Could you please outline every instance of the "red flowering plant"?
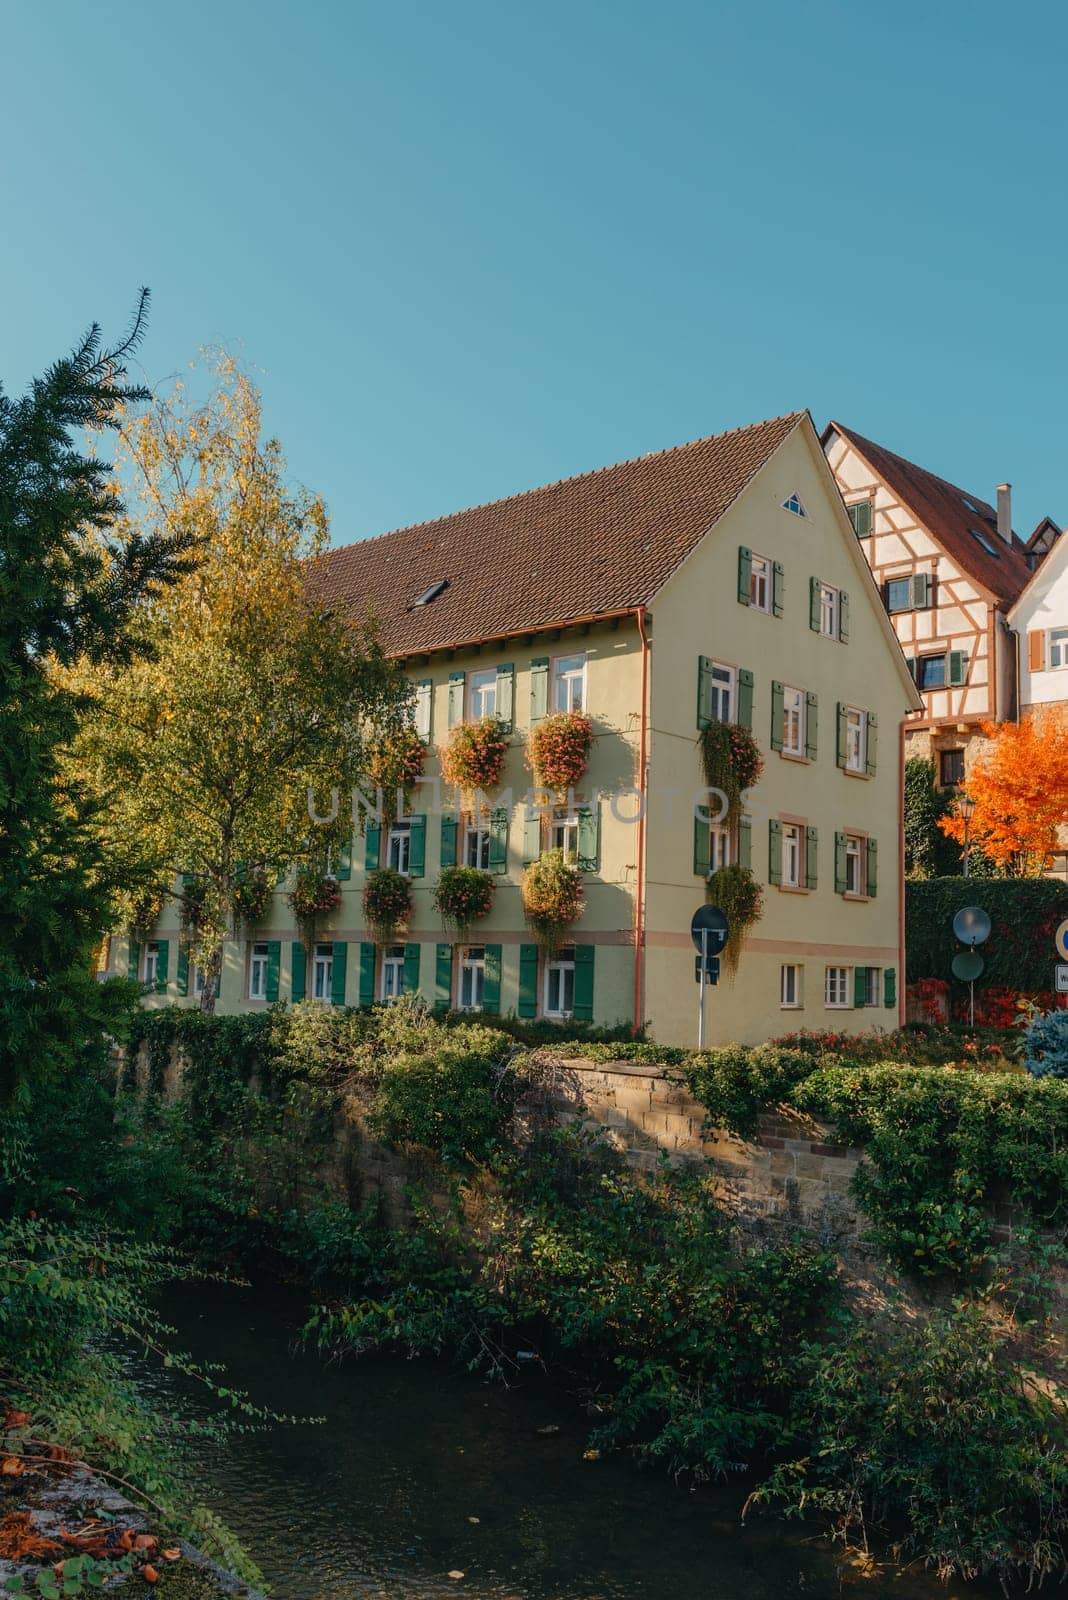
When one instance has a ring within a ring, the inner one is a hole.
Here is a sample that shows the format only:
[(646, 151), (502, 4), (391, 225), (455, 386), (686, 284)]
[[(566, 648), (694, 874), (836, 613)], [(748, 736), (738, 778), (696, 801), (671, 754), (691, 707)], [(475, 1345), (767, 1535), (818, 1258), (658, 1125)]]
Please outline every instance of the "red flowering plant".
[(486, 916), (493, 905), (496, 885), (493, 876), (475, 867), (457, 865), (443, 868), (433, 894), (434, 904), (441, 914), (445, 925), (454, 927), (461, 934), (474, 922)]
[(233, 891), (233, 912), (235, 924), (253, 925), (262, 921), (269, 907), (275, 886), (275, 876), (262, 865), (257, 865), (239, 872)]
[(560, 794), (577, 785), (586, 771), (593, 738), (593, 729), (589, 718), (583, 712), (567, 711), (550, 716), (538, 723), (531, 732), (527, 746), (526, 761), (538, 784)]
[(370, 742), (368, 772), (373, 785), (387, 792), (399, 788), (406, 791), (414, 785), (423, 772), (427, 752), (425, 742), (410, 723), (377, 734)]
[(364, 888), (362, 901), (365, 920), (377, 942), (386, 942), (405, 928), (412, 914), (411, 886), (407, 878), (392, 868), (382, 868), (369, 874)]
[(706, 783), (709, 788), (719, 790), (726, 797), (728, 818), (733, 818), (739, 812), (742, 793), (758, 783), (764, 768), (764, 761), (755, 739), (749, 730), (733, 723), (713, 721), (702, 732), (700, 737), (702, 761)]
[(523, 902), (526, 919), (539, 945), (550, 954), (555, 952), (564, 941), (565, 930), (581, 916), (583, 908), (583, 886), (581, 874), (576, 864), (559, 849), (547, 851), (527, 868), (522, 885)]
[(316, 920), (333, 912), (341, 904), (341, 889), (336, 879), (313, 868), (301, 868), (298, 872), (294, 886), (288, 897), (296, 922), (302, 927), (311, 926)]
[(476, 721), (460, 723), (451, 732), (440, 754), (442, 777), (450, 787), (464, 791), (489, 791), (499, 784), (510, 740), (495, 717), (489, 716)]

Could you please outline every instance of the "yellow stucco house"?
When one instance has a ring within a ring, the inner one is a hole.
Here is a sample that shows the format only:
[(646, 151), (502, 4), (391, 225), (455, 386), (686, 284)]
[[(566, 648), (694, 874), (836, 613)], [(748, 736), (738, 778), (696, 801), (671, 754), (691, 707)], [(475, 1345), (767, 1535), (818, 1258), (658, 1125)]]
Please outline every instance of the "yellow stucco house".
[[(429, 747), (425, 776), (404, 815), (356, 833), (339, 871), (342, 903), (307, 950), (280, 889), (264, 924), (226, 946), (218, 1010), (229, 1013), (305, 996), (354, 1006), (417, 991), (431, 1004), (601, 1024), (644, 1023), (658, 1042), (696, 1044), (697, 989), (689, 927), (711, 871), (731, 860), (749, 866), (764, 889), (763, 916), (745, 939), (736, 976), (709, 992), (707, 1038), (757, 1041), (805, 1026), (853, 1031), (897, 1026), (902, 995), (901, 762), (903, 716), (922, 704), (808, 413), (797, 412), (330, 551), (312, 566), (313, 591), (356, 616), (374, 608), (384, 646), (403, 662), (415, 685), (415, 719)], [(437, 792), (437, 752), (455, 722), (491, 713), (512, 738), (500, 789), (486, 814), (457, 813)], [(531, 728), (547, 713), (584, 709), (596, 734), (587, 770), (572, 802), (530, 813), (524, 750)], [(582, 917), (552, 957), (539, 950), (525, 922), (520, 888), (526, 863), (554, 846), (578, 856), (586, 887)], [(764, 772), (732, 823), (708, 821), (699, 734), (712, 719), (750, 726), (764, 757)], [(430, 898), (442, 864), (460, 861), (495, 873), (493, 910), (461, 942), (445, 933)], [(196, 977), (182, 953), (176, 905), (169, 906), (154, 938), (132, 952), (132, 967), (160, 992), (148, 1003), (195, 1003)], [(377, 946), (362, 923), (364, 875), (382, 864), (410, 875), (415, 911), (402, 944)], [(113, 964), (123, 971), (128, 952), (115, 940)]]

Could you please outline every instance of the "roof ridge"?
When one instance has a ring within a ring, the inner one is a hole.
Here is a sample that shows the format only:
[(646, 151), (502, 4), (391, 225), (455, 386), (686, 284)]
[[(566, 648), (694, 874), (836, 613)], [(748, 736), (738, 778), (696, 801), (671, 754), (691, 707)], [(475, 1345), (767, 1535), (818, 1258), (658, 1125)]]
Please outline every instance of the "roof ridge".
[[(996, 508), (993, 503), (915, 461), (879, 443), (832, 419), (829, 426), (846, 435), (859, 446), (869, 445), (911, 469), (920, 471), (958, 496), (971, 502), (975, 505), (984, 506), (996, 517)], [(1014, 531), (1014, 537), (1020, 544), (1024, 543)]]
[(799, 422), (808, 412), (802, 408), (713, 434), (590, 469), (488, 501), (480, 502), (411, 524), (401, 525), (379, 533), (351, 540), (344, 544), (330, 547), (311, 558), (313, 562), (324, 561), (356, 545), (365, 546), (379, 542), (401, 532), (409, 533), (450, 521), (455, 518), (499, 506), (510, 505), (520, 500), (629, 466), (674, 454), (732, 436), (792, 420)]

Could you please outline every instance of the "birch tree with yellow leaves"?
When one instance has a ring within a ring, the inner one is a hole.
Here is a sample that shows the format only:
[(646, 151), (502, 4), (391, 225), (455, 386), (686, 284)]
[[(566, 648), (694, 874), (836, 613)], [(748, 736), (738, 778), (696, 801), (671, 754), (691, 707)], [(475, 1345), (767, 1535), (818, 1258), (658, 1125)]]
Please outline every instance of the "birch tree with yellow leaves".
[[(143, 528), (191, 535), (200, 558), (195, 570), (158, 597), (151, 614), (154, 659), (92, 674), (96, 712), (86, 723), (75, 753), (80, 772), (108, 802), (108, 823), (117, 849), (135, 840), (154, 868), (160, 891), (174, 893), (178, 873), (197, 899), (193, 952), (204, 973), (202, 1009), (214, 1011), (224, 941), (235, 920), (235, 892), (253, 865), (271, 871), (319, 858), (331, 835), (309, 824), (307, 792), (364, 787), (372, 737), (401, 724), (408, 714), (408, 683), (380, 649), (371, 626), (336, 616), (311, 601), (304, 582), (305, 563), (328, 544), (328, 519), (322, 499), (290, 481), (279, 442), (262, 437), (261, 396), (248, 376), (227, 354), (211, 357), (212, 393), (195, 405), (180, 384), (123, 427), (118, 465), (129, 488), (130, 514)], [(350, 811), (341, 805), (335, 835), (349, 834)]]

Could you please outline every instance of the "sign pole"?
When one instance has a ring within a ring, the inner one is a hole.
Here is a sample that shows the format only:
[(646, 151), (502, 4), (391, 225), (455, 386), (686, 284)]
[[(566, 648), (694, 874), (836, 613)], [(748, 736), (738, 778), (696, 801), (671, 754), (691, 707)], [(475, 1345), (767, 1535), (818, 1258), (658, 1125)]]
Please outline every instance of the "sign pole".
[(701, 932), (701, 970), (699, 988), (698, 1050), (703, 1049), (704, 1043), (705, 1019), (705, 997), (708, 930), (703, 928)]

